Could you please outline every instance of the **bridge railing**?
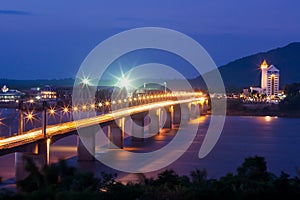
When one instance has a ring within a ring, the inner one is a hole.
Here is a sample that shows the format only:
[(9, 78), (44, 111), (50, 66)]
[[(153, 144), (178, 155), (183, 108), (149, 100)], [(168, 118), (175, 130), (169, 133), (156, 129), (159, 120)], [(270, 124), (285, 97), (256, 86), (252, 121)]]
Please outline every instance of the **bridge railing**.
[[(58, 124), (74, 120), (73, 114), (86, 111), (95, 111), (97, 115), (105, 114), (110, 112), (114, 110), (123, 109), (129, 107), (151, 103), (157, 102), (168, 101), (172, 101), (180, 99), (187, 99), (196, 97), (206, 99), (206, 95), (201, 92), (172, 91), (174, 92), (153, 93), (145, 94), (141, 94), (120, 99), (101, 99), (95, 101), (95, 102), (78, 105), (65, 105), (61, 106), (49, 105), (44, 108), (46, 113), (47, 118), (46, 122), (46, 126)], [(18, 135), (31, 132), (43, 128), (43, 121), (41, 112), (43, 111), (38, 105), (34, 107), (34, 102), (31, 102), (30, 109), (28, 107), (24, 108), (20, 107), (19, 112), (23, 112), (19, 116), (19, 126), (23, 126), (21, 130), (23, 130), (13, 134), (7, 134), (7, 137)]]

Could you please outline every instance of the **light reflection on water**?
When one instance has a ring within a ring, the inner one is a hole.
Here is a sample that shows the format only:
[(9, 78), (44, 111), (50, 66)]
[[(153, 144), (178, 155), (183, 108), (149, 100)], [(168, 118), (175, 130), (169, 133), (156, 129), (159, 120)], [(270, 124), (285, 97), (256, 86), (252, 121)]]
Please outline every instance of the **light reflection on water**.
[[(206, 157), (200, 160), (197, 156), (209, 123), (209, 117), (201, 117), (196, 120), (200, 120), (201, 124), (198, 129), (198, 133), (193, 143), (184, 155), (172, 164), (165, 168), (171, 168), (180, 174), (184, 174), (189, 175), (189, 172), (198, 168), (207, 170), (209, 177), (216, 178), (226, 174), (228, 172), (235, 172), (237, 167), (242, 163), (245, 157), (257, 155), (265, 157), (268, 165), (268, 170), (278, 175), (282, 170), (292, 175), (296, 175), (296, 167), (300, 167), (300, 157), (298, 154), (300, 147), (300, 119), (272, 117), (253, 117), (227, 116), (223, 131), (219, 140), (212, 152)], [(109, 168), (98, 162), (78, 162), (75, 157), (77, 140), (75, 135), (60, 140), (52, 145), (50, 151), (50, 163), (56, 162), (61, 158), (67, 158), (69, 164), (75, 166), (82, 171), (92, 171), (99, 176), (101, 171), (118, 172), (114, 170)], [(135, 142), (131, 142), (129, 137), (125, 142), (125, 150), (134, 151), (149, 151), (152, 149), (160, 148), (169, 142), (174, 137), (175, 131), (165, 132), (153, 138), (146, 139), (143, 143)], [(5, 156), (0, 157), (0, 174), (5, 180), (14, 176), (14, 154), (10, 154)], [(133, 175), (119, 172), (119, 179), (123, 181), (129, 180), (134, 178), (139, 179), (139, 175)], [(147, 177), (155, 176), (159, 172), (164, 169), (146, 174)], [(121, 154), (120, 158), (124, 159)]]

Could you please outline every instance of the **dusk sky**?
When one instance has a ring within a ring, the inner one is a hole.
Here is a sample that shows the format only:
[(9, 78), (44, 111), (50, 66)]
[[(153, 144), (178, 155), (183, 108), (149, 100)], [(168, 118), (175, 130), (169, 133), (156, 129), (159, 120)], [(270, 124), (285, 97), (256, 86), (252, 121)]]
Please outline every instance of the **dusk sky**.
[[(222, 65), (241, 57), (287, 45), (289, 42), (300, 42), (300, 11), (300, 1), (294, 0), (283, 1), (279, 0), (248, 0), (244, 1), (230, 0), (223, 1), (207, 0), (196, 0), (176, 1), (172, 0), (156, 1), (144, 1), (136, 0), (128, 1), (114, 0), (110, 1), (92, 0), (88, 1), (70, 0), (43, 0), (3, 0), (0, 4), (0, 67), (1, 71), (0, 78), (23, 79), (54, 78), (65, 78), (74, 77), (82, 61), (93, 48), (102, 41), (111, 36), (122, 31), (134, 28), (152, 26), (170, 28), (186, 34), (199, 42), (210, 54), (218, 66)], [(193, 77), (193, 71), (186, 72), (188, 77)]]

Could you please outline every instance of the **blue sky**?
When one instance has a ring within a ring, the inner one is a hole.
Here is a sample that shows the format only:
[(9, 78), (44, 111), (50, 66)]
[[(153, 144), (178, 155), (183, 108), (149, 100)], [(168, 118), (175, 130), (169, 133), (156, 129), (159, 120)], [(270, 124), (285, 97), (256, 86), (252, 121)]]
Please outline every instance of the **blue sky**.
[[(74, 77), (82, 61), (97, 44), (107, 38), (119, 32), (133, 28), (149, 26), (156, 26), (174, 29), (188, 35), (198, 41), (205, 48), (215, 61), (217, 65), (225, 64), (235, 59), (255, 53), (286, 45), (291, 42), (300, 41), (300, 11), (300, 2), (296, 0), (281, 1), (277, 0), (247, 0), (243, 1), (231, 0), (224, 1), (208, 0), (192, 0), (180, 1), (168, 0), (160, 1), (156, 0), (148, 1), (134, 0), (130, 1), (74, 0), (25, 0), (2, 0), (0, 4), (0, 67), (1, 71), (0, 78), (26, 79), (49, 78), (63, 78)], [(195, 73), (191, 70), (184, 73), (189, 77), (193, 77)]]

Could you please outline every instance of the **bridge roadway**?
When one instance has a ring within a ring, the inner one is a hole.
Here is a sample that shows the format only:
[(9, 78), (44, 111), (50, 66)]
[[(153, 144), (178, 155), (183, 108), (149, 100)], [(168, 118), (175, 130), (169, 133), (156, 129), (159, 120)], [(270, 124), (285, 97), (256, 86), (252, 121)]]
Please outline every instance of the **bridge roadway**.
[[(128, 116), (139, 113), (148, 111), (154, 109), (180, 104), (188, 103), (192, 102), (201, 101), (201, 98), (190, 98), (192, 99), (176, 100), (169, 100), (160, 102), (156, 102), (119, 109), (109, 113), (97, 116), (73, 121), (54, 125), (47, 126), (46, 131), (46, 137), (50, 138), (54, 136), (66, 134), (76, 130), (78, 128), (82, 128), (111, 121), (119, 118)], [(36, 130), (32, 130), (24, 133), (20, 135), (17, 135), (0, 140), (0, 151), (4, 151), (24, 145), (39, 141), (40, 140), (45, 139), (41, 129)]]

